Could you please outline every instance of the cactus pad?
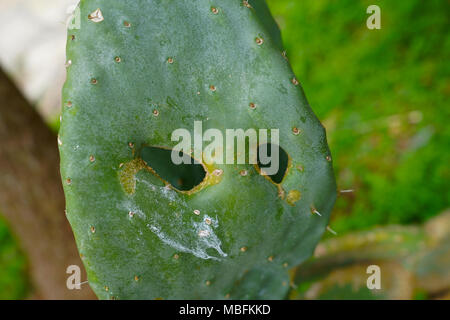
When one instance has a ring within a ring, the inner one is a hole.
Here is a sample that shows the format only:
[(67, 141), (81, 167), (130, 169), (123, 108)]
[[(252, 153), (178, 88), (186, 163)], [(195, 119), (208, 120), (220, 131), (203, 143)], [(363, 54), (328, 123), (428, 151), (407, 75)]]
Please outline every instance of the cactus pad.
[[(324, 129), (313, 113), (283, 51), (279, 31), (264, 1), (213, 0), (81, 0), (81, 28), (68, 31), (67, 57), (70, 61), (63, 93), (63, 111), (59, 140), (61, 159), (61, 172), (67, 204), (67, 214), (92, 287), (100, 299), (280, 299), (286, 295), (289, 285), (288, 269), (310, 257), (327, 225), (336, 194), (332, 164)], [(164, 151), (172, 149), (178, 143), (171, 141), (171, 133), (180, 127), (193, 131), (194, 121), (201, 121), (204, 129), (279, 129), (280, 145), (286, 156), (283, 173), (274, 179), (260, 175), (258, 166), (251, 164), (203, 164), (201, 160), (189, 167), (173, 167)]]

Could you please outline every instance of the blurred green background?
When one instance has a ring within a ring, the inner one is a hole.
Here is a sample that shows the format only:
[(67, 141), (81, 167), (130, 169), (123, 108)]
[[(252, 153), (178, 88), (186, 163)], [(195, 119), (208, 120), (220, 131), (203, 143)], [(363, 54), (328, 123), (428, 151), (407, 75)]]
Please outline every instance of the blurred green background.
[[(380, 1), (328, 0), (268, 0), (272, 13), (280, 26), (288, 57), (314, 111), (327, 129), (328, 139), (333, 156), (339, 189), (354, 189), (356, 192), (342, 194), (337, 201), (330, 225), (341, 237), (356, 232), (362, 233), (380, 226), (396, 224), (406, 225), (421, 224), (450, 207), (450, 134), (449, 119), (450, 70), (449, 1), (436, 0)], [(0, 299), (24, 298), (27, 292), (26, 263), (4, 221), (0, 219)], [(366, 8), (373, 3), (381, 7), (381, 30), (369, 30), (366, 26), (367, 15)], [(367, 291), (348, 296), (338, 290), (334, 296), (367, 298)], [(416, 291), (413, 298), (426, 298), (426, 294)], [(332, 236), (329, 232), (323, 241)]]

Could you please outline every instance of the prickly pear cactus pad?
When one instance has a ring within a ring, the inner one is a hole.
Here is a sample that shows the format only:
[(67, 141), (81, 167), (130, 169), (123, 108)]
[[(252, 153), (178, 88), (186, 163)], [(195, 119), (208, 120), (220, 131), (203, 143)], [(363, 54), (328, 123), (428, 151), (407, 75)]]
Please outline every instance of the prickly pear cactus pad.
[[(289, 288), (288, 270), (311, 256), (327, 225), (336, 194), (331, 158), (324, 129), (313, 113), (283, 51), (278, 29), (264, 1), (218, 0), (83, 0), (79, 3), (81, 20), (80, 28), (67, 31), (67, 78), (63, 91), (62, 122), (58, 141), (61, 155), (61, 172), (67, 204), (66, 213), (74, 232), (79, 251), (88, 273), (89, 283), (100, 299), (283, 299)], [(179, 142), (170, 140), (173, 130), (184, 128), (193, 133), (194, 121), (201, 121), (203, 129), (279, 129), (281, 157), (285, 159), (277, 177), (262, 176), (257, 164), (205, 164), (197, 158), (193, 165), (175, 166), (167, 155)]]

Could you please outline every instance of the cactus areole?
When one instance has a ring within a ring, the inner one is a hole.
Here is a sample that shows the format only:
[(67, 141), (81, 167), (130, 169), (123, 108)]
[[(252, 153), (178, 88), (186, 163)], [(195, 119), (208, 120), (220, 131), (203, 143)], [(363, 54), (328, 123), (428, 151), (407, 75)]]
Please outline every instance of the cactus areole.
[[(67, 204), (66, 213), (74, 232), (78, 248), (88, 274), (89, 283), (100, 299), (283, 299), (289, 288), (289, 269), (310, 257), (327, 226), (336, 195), (336, 189), (331, 160), (324, 129), (312, 111), (284, 53), (278, 28), (264, 1), (220, 0), (80, 0), (80, 26), (67, 31), (67, 79), (63, 89), (62, 122), (58, 140), (61, 158), (61, 173)], [(215, 128), (224, 132), (228, 129), (279, 129), (280, 173), (276, 176), (262, 175), (259, 164), (206, 164), (198, 157), (189, 165), (174, 165), (168, 155), (178, 142), (172, 140), (172, 133), (180, 127), (194, 132), (194, 121), (201, 122), (204, 130)]]

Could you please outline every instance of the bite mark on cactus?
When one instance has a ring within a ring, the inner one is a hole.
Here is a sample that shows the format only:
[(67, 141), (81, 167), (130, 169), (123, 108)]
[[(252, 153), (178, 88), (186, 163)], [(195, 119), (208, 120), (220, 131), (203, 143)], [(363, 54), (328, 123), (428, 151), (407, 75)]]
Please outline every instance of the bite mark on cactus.
[(88, 15), (88, 19), (96, 23), (102, 22), (104, 19), (102, 12), (100, 9), (101, 8), (99, 8), (95, 10), (95, 11)]
[(213, 93), (214, 92), (217, 90), (216, 86), (212, 85), (210, 85), (210, 89)]
[(95, 227), (93, 226), (91, 226), (90, 229), (91, 233), (95, 233), (96, 231)]
[(71, 101), (67, 101), (66, 103), (66, 107), (70, 108), (71, 106), (72, 108), (72, 102)]
[(98, 83), (98, 80), (94, 78), (92, 78), (90, 82), (92, 83), (90, 84), (94, 84), (94, 85)]
[(218, 14), (219, 13), (219, 9), (215, 7), (211, 7), (211, 10), (213, 14)]
[(256, 107), (255, 103), (250, 103), (249, 105), (250, 109), (254, 110)]
[(243, 177), (248, 175), (248, 171), (246, 170), (241, 170), (240, 173), (241, 177), (242, 175)]
[(158, 117), (159, 115), (159, 111), (156, 109), (154, 109), (153, 112), (152, 112), (155, 117)]
[[(273, 183), (277, 185), (281, 184), (289, 169), (291, 165), (291, 160), (288, 154), (284, 150), (284, 149), (277, 145), (268, 143), (268, 144), (258, 146), (257, 153), (257, 163), (255, 166), (258, 172), (269, 180)], [(265, 146), (267, 149), (268, 157), (272, 156), (272, 152), (278, 149), (279, 159), (279, 165), (277, 173), (270, 175), (266, 175), (263, 168), (270, 167), (270, 163), (266, 164), (262, 164), (259, 157), (260, 151), (260, 146)]]
[(205, 167), (190, 156), (191, 164), (184, 164), (184, 163), (177, 165), (172, 162), (172, 150), (163, 148), (146, 146), (141, 151), (141, 156), (147, 167), (164, 181), (172, 186), (177, 190), (182, 191), (189, 191), (200, 185), (205, 180), (207, 173)]
[(121, 58), (118, 56), (117, 56), (114, 58), (115, 62), (120, 63), (121, 62)]
[(129, 21), (125, 21), (124, 20), (123, 25), (128, 28), (131, 27), (131, 23), (127, 22)]
[(252, 7), (247, 0), (243, 0), (243, 6), (247, 7), (248, 8), (252, 8)]
[(69, 185), (73, 184), (72, 183), (72, 180), (69, 178), (66, 179), (66, 184)]
[(259, 46), (263, 44), (264, 43), (264, 39), (259, 37), (258, 36), (255, 40), (256, 42)]
[(91, 163), (95, 161), (95, 157), (92, 155), (90, 155), (89, 160)]
[(171, 57), (170, 56), (167, 60), (167, 61), (169, 64), (173, 64), (174, 63), (174, 59)]
[(299, 85), (299, 81), (294, 77), (291, 81), (295, 86), (298, 86)]

